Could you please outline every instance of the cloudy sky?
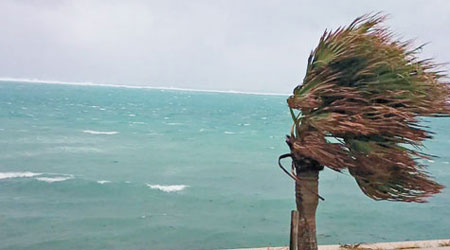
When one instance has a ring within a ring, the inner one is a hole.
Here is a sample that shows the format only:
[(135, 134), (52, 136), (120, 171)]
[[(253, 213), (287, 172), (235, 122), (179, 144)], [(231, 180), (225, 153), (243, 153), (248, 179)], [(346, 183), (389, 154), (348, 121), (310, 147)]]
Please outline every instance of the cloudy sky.
[(372, 1), (356, 0), (288, 1), (256, 0), (161, 0), (157, 1), (121, 0), (0, 0), (0, 77), (19, 78), (132, 85), (141, 85), (204, 89), (288, 93), (303, 78), (307, 56), (314, 47), (325, 28), (336, 28), (349, 23), (356, 17), (365, 13), (383, 11), (391, 16), (387, 24), (398, 34), (408, 39), (414, 38), (417, 44), (430, 42), (422, 54), (427, 57), (432, 56), (441, 62), (450, 62), (450, 0), (382, 0)]

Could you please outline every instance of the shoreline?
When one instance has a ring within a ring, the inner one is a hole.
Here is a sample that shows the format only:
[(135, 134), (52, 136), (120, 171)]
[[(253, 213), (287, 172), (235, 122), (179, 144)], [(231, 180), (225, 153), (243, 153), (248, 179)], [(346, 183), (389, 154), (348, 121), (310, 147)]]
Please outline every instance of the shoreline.
[(203, 93), (213, 93), (236, 94), (252, 95), (273, 96), (290, 96), (291, 94), (276, 93), (264, 92), (250, 92), (230, 90), (220, 90), (198, 89), (194, 89), (174, 87), (153, 86), (137, 85), (111, 84), (98, 83), (88, 82), (69, 82), (54, 80), (25, 79), (15, 78), (0, 78), (0, 83), (5, 82), (11, 82), (31, 84), (47, 84), (58, 85), (81, 86), (106, 87), (120, 88), (139, 89), (163, 90), (174, 91), (202, 92)]
[[(407, 250), (405, 249), (426, 250), (450, 250), (450, 239), (442, 239), (438, 240), (411, 241), (393, 242), (366, 243), (358, 245), (347, 246), (339, 245), (321, 245), (317, 248), (320, 250), (346, 250), (344, 249), (353, 250), (363, 249), (384, 250), (391, 250), (400, 249)], [(289, 250), (288, 245), (283, 247), (264, 247), (250, 248), (228, 249), (224, 250)]]

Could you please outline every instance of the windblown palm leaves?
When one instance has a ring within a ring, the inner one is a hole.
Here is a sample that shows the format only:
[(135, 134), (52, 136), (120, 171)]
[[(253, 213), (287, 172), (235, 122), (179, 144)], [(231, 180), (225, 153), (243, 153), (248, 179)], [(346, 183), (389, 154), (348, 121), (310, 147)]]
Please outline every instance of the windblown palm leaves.
[[(325, 31), (317, 47), (310, 55), (306, 74), (302, 85), (295, 88), (294, 93), (288, 100), (294, 122), (290, 139), (291, 149), (296, 159), (313, 159), (322, 165), (338, 171), (348, 168), (362, 190), (368, 196), (377, 200), (391, 200), (411, 202), (423, 202), (425, 198), (440, 191), (443, 187), (432, 180), (418, 160), (429, 157), (419, 151), (423, 140), (431, 138), (430, 133), (419, 122), (420, 117), (429, 116), (445, 116), (450, 114), (450, 89), (448, 83), (443, 81), (444, 74), (436, 69), (439, 67), (430, 60), (418, 60), (417, 55), (421, 48), (412, 49), (410, 43), (395, 40), (390, 32), (382, 26), (383, 15), (361, 16), (348, 26), (332, 32)], [(297, 116), (293, 109), (301, 110)]]

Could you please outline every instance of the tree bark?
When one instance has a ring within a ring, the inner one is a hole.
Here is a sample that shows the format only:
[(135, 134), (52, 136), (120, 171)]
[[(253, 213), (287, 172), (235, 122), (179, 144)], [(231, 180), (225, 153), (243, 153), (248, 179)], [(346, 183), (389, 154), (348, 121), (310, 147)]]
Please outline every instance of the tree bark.
[(300, 181), (296, 183), (295, 187), (296, 193), (296, 200), (297, 210), (299, 211), (298, 234), (297, 242), (299, 250), (317, 250), (316, 227), (316, 220), (315, 222), (316, 211), (318, 204), (318, 179), (319, 171), (312, 169), (308, 169), (296, 173)]
[(299, 221), (298, 216), (299, 214), (297, 210), (293, 210), (291, 213), (291, 224), (290, 243), (289, 250), (299, 250), (297, 241), (298, 239), (298, 223)]

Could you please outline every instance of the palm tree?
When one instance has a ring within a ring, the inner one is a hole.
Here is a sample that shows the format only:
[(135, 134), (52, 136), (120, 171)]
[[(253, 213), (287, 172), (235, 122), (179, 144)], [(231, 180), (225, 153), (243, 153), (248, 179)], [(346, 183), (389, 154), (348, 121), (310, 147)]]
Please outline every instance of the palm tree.
[(306, 73), (303, 83), (295, 88), (288, 102), (294, 124), (286, 141), (292, 153), (280, 156), (280, 159), (290, 156), (292, 160), (292, 172), (282, 169), (296, 180), (296, 201), (299, 218), (297, 245), (299, 250), (317, 250), (315, 219), (315, 213), (318, 202), (318, 179), (319, 171), (326, 167), (339, 172), (347, 169), (364, 193), (372, 199), (408, 202), (425, 202), (425, 198), (440, 192), (443, 187), (434, 181), (425, 170), (425, 166), (419, 159), (429, 159), (431, 156), (421, 152), (422, 142), (430, 138), (432, 133), (420, 123), (421, 117), (435, 117), (448, 116), (450, 112), (450, 86), (444, 81), (445, 73), (437, 70), (440, 66), (429, 59), (420, 60), (417, 56), (422, 47), (413, 48), (410, 42), (397, 41), (390, 31), (382, 26), (385, 16), (376, 14), (359, 17), (349, 25), (323, 34), (316, 49), (309, 56)]

